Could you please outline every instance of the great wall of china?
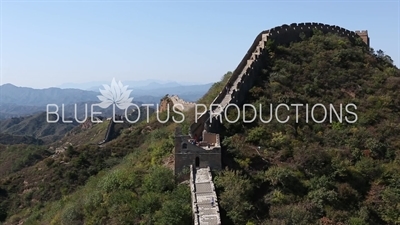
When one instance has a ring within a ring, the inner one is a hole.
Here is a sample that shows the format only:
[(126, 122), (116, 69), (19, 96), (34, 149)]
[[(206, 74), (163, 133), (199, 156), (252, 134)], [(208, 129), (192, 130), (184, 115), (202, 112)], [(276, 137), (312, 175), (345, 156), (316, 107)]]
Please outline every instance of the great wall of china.
[[(196, 122), (190, 126), (190, 133), (187, 135), (182, 134), (180, 128), (177, 129), (175, 135), (175, 164), (174, 171), (176, 175), (182, 175), (185, 171), (189, 171), (190, 176), (189, 180), (192, 194), (192, 204), (194, 225), (221, 225), (218, 200), (213, 181), (212, 175), (211, 171), (217, 171), (222, 169), (221, 153), (221, 146), (219, 132), (219, 121), (216, 115), (221, 115), (224, 111), (226, 106), (232, 103), (239, 105), (243, 104), (247, 93), (252, 88), (257, 75), (261, 73), (263, 60), (267, 51), (264, 51), (268, 40), (272, 40), (277, 44), (288, 44), (291, 42), (301, 41), (300, 34), (303, 33), (307, 36), (311, 36), (314, 29), (327, 33), (334, 33), (354, 41), (360, 37), (368, 47), (369, 45), (369, 39), (367, 31), (352, 31), (336, 26), (319, 23), (293, 23), (289, 25), (278, 26), (269, 30), (262, 31), (256, 38), (228, 81), (228, 85), (225, 86), (212, 103), (220, 107), (212, 107), (212, 113), (208, 110), (201, 115)], [(160, 111), (166, 110), (169, 104), (182, 104), (185, 108), (181, 111), (186, 111), (195, 106), (195, 103), (186, 102), (176, 96), (171, 96), (167, 95), (161, 100)], [(109, 138), (109, 130), (105, 139)], [(110, 131), (114, 125), (110, 125), (109, 127)]]
[[(263, 56), (266, 40), (272, 40), (278, 44), (288, 44), (291, 42), (301, 41), (300, 34), (303, 33), (309, 37), (312, 33), (313, 29), (316, 29), (325, 33), (334, 33), (354, 40), (359, 36), (369, 47), (369, 39), (367, 31), (355, 31), (355, 32), (336, 26), (319, 23), (293, 23), (290, 25), (284, 25), (273, 28), (269, 30), (262, 31), (256, 38), (251, 46), (233, 73), (228, 83), (232, 84), (232, 86), (227, 88), (230, 90), (228, 92), (226, 86), (214, 100), (212, 104), (218, 104), (223, 107), (212, 107), (213, 114), (220, 114), (229, 103), (234, 103), (239, 105), (244, 102), (245, 95), (253, 85), (256, 76), (261, 68), (259, 59)], [(191, 125), (191, 135), (200, 135), (203, 129), (215, 131), (215, 126), (218, 126), (218, 122), (214, 122), (209, 123), (210, 111), (208, 110), (200, 116), (197, 122)]]
[[(263, 31), (258, 35), (228, 81), (229, 86), (225, 86), (212, 103), (220, 106), (212, 108), (212, 118), (210, 123), (210, 110), (203, 113), (197, 121), (190, 126), (190, 134), (186, 136), (181, 134), (177, 130), (175, 141), (175, 174), (181, 173), (185, 167), (189, 167), (190, 175), (190, 183), (192, 194), (192, 202), (194, 225), (220, 225), (221, 223), (217, 197), (212, 179), (211, 170), (217, 171), (222, 169), (221, 156), (221, 148), (218, 129), (220, 123), (216, 115), (221, 115), (227, 105), (232, 104), (240, 105), (244, 103), (246, 94), (253, 86), (256, 77), (261, 71), (261, 66), (265, 45), (268, 40), (272, 40), (277, 44), (289, 44), (290, 42), (301, 41), (300, 34), (303, 33), (307, 36), (311, 36), (314, 29), (327, 33), (333, 33), (354, 40), (360, 37), (368, 47), (369, 45), (368, 31), (352, 31), (336, 26), (319, 23), (293, 23), (290, 25), (284, 25)], [(198, 144), (192, 142), (200, 137)], [(187, 104), (190, 108), (193, 104)], [(178, 102), (175, 100), (171, 100), (171, 102)]]
[[(97, 144), (100, 145), (104, 144), (108, 142), (112, 139), (112, 137), (114, 134), (114, 128), (116, 124), (112, 118), (109, 118), (109, 123), (107, 127), (106, 133), (104, 138), (104, 140)], [(115, 119), (119, 121), (123, 120), (123, 117), (121, 116), (115, 116)]]

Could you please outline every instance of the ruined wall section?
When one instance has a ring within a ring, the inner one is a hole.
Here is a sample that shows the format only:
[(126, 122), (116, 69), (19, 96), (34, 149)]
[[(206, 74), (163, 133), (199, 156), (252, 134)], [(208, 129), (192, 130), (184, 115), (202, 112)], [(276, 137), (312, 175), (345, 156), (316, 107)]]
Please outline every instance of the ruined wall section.
[(188, 102), (180, 98), (178, 97), (180, 96), (174, 95), (169, 97), (171, 98), (170, 99), (174, 105), (178, 104), (183, 106), (183, 109), (181, 110), (181, 107), (180, 107), (175, 108), (182, 111), (185, 112), (195, 107), (196, 103), (190, 102)]
[(158, 107), (159, 112), (163, 112), (167, 110), (168, 109), (168, 105), (171, 106), (172, 104), (172, 102), (168, 95), (167, 95), (161, 99), (160, 102), (159, 109)]
[(178, 104), (183, 106), (183, 109), (181, 106), (177, 106), (175, 109), (180, 111), (185, 112), (195, 107), (196, 103), (190, 102), (188, 102), (180, 98), (178, 97), (180, 96), (175, 95), (169, 96), (171, 95), (166, 95), (165, 97), (160, 100), (159, 111), (160, 112), (166, 111), (168, 108), (169, 105), (171, 111), (173, 106)]

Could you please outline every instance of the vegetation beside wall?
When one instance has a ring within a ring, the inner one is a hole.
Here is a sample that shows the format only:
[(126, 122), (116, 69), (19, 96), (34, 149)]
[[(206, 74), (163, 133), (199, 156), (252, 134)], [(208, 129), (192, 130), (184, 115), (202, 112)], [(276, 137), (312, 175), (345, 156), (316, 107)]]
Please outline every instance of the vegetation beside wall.
[[(381, 51), (374, 52), (361, 43), (353, 44), (346, 39), (331, 34), (323, 35), (317, 32), (314, 36), (298, 43), (293, 43), (289, 46), (279, 46), (269, 45), (269, 55), (272, 69), (261, 74), (256, 86), (252, 88), (247, 97), (247, 103), (253, 104), (258, 110), (262, 104), (263, 120), (270, 119), (270, 103), (275, 107), (281, 103), (290, 104), (307, 104), (311, 107), (318, 103), (323, 103), (329, 111), (329, 104), (333, 104), (338, 112), (341, 104), (354, 103), (358, 109), (350, 108), (357, 113), (358, 119), (355, 123), (340, 122), (334, 115), (332, 123), (327, 119), (324, 123), (305, 122), (305, 108), (300, 106), (297, 123), (295, 107), (288, 112), (284, 107), (279, 110), (278, 117), (283, 120), (290, 115), (289, 121), (283, 124), (276, 121), (274, 110), (272, 122), (264, 123), (257, 119), (254, 123), (243, 123), (243, 113), (238, 123), (233, 124), (225, 123), (227, 137), (224, 141), (227, 154), (224, 159), (229, 168), (217, 177), (218, 191), (224, 216), (224, 224), (367, 224), (399, 224), (400, 212), (398, 206), (400, 199), (400, 163), (400, 130), (399, 101), (400, 73), (390, 58)], [(322, 110), (315, 110), (316, 120), (321, 120), (324, 116)], [(238, 114), (234, 109), (229, 112), (230, 120), (234, 120)], [(246, 112), (246, 119), (251, 119), (254, 112), (250, 110)], [(343, 116), (354, 118), (343, 109)]]

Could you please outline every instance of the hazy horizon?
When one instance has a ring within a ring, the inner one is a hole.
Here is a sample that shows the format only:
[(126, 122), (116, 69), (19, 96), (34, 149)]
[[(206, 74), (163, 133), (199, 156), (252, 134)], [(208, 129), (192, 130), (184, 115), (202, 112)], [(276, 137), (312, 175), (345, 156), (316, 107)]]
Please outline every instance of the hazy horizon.
[[(121, 81), (123, 85), (127, 85), (131, 90), (132, 88), (137, 89), (146, 88), (143, 90), (147, 90), (156, 89), (162, 87), (166, 88), (170, 87), (185, 86), (194, 86), (209, 85), (214, 82), (203, 83), (197, 82), (179, 82), (168, 80), (161, 80), (149, 79), (147, 80), (116, 80), (116, 82)], [(15, 86), (19, 88), (31, 88), (39, 90), (47, 89), (51, 88), (70, 89), (77, 89), (89, 91), (96, 91), (104, 85), (110, 85), (110, 81), (95, 81), (91, 82), (77, 83), (70, 82), (72, 83), (64, 83), (60, 85), (56, 86), (47, 87), (39, 88), (35, 88), (27, 86), (22, 86), (16, 85), (12, 83), (6, 83), (0, 84), (0, 87), (6, 85), (11, 85)], [(152, 84), (157, 84), (155, 87), (151, 88)]]
[(380, 49), (393, 58), (396, 65), (400, 66), (400, 1), (336, 1), (322, 2), (300, 1), (273, 1), (257, 2), (241, 1), (229, 2), (217, 1), (213, 2), (139, 1), (18, 1), (14, 1), (1, 1), (1, 47), (0, 85), (8, 83), (18, 86), (36, 88), (58, 87), (68, 83), (104, 82), (108, 83), (114, 78), (123, 82), (149, 79), (174, 81), (180, 83), (195, 83), (204, 84), (218, 81), (228, 71), (233, 71), (239, 63), (256, 37), (261, 31), (285, 24), (308, 22), (316, 22), (335, 25), (351, 30), (368, 30), (371, 47), (376, 50)]

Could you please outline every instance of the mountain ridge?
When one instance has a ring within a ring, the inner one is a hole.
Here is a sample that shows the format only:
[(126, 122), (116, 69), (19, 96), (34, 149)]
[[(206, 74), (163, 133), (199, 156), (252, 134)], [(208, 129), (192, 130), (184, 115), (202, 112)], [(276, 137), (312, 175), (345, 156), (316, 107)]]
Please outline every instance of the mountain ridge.
[[(36, 89), (29, 87), (19, 87), (12, 84), (8, 83), (0, 86), (0, 120), (2, 119), (14, 117), (31, 115), (42, 111), (46, 111), (46, 106), (49, 104), (55, 104), (59, 106), (63, 104), (67, 106), (71, 109), (74, 104), (81, 105), (85, 103), (100, 103), (98, 96), (102, 94), (97, 91), (92, 91), (70, 88), (65, 89), (54, 87), (42, 89)], [(172, 93), (187, 101), (195, 101), (204, 95), (212, 84), (194, 85), (189, 85), (173, 86), (178, 83), (167, 83), (166, 86), (152, 89), (151, 86), (145, 86), (144, 89), (133, 88), (130, 97), (133, 97), (133, 101), (143, 103), (157, 105), (165, 94)], [(73, 114), (73, 111), (69, 110), (66, 114)]]
[[(199, 85), (208, 84), (214, 82), (199, 83), (201, 82), (181, 82), (170, 80), (145, 79), (147, 80), (132, 80), (122, 81), (123, 84), (128, 86), (132, 88), (140, 88), (149, 86), (153, 85), (157, 85), (158, 86), (154, 88), (157, 88), (163, 86), (178, 86)], [(73, 88), (85, 90), (98, 90), (99, 87), (103, 87), (104, 84), (108, 84), (110, 82), (108, 81), (93, 81), (95, 82), (73, 83), (65, 83), (54, 87), (63, 88)]]

